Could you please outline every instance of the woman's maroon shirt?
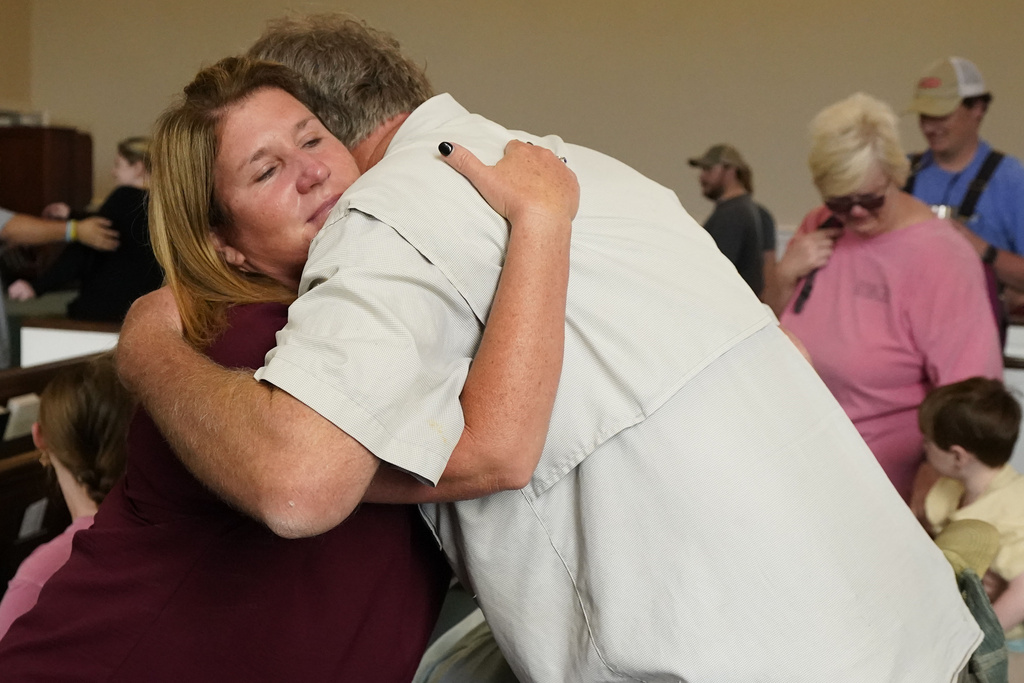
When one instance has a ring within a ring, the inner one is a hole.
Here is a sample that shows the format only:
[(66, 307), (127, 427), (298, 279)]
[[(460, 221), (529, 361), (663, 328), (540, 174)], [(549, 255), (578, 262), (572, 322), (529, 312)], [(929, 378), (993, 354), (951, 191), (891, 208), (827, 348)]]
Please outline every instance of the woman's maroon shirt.
[[(0, 678), (15, 681), (274, 681), (410, 681), (439, 612), (450, 572), (414, 506), (363, 505), (340, 526), (313, 539), (285, 540), (221, 502), (182, 466), (147, 415), (139, 411), (130, 430), (128, 472), (103, 503), (93, 527), (76, 535), (71, 560), (45, 585), (35, 608), (16, 622), (0, 645)], [(287, 315), (284, 305), (261, 304), (232, 308), (229, 329), (209, 348), (208, 355), (223, 366), (251, 368), (260, 367)]]

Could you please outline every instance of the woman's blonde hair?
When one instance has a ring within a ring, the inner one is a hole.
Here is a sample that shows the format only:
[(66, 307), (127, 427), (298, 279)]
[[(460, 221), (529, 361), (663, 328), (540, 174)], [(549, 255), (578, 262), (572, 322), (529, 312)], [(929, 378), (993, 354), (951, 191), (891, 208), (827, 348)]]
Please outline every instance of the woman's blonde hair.
[(187, 340), (198, 348), (208, 344), (224, 326), (224, 312), (229, 305), (270, 301), (290, 303), (296, 294), (277, 281), (264, 275), (243, 272), (227, 264), (214, 247), (211, 234), (225, 239), (233, 227), (231, 217), (217, 198), (214, 182), (214, 166), (218, 149), (219, 123), (227, 110), (262, 89), (277, 88), (289, 93), (305, 105), (309, 99), (305, 86), (296, 74), (284, 65), (232, 56), (203, 69), (185, 89), (181, 102), (167, 110), (158, 120), (152, 142), (153, 171), (150, 204), (150, 226), (153, 248), (177, 302)]
[(124, 471), (127, 447), (127, 432), (134, 408), (134, 400), (118, 379), (112, 354), (107, 353), (87, 363), (78, 364), (62, 371), (51, 380), (40, 396), (38, 421), (45, 441), (47, 455), (60, 461), (80, 484), (84, 485), (90, 498), (97, 503), (101, 502)]
[(879, 167), (887, 178), (901, 188), (905, 184), (909, 171), (909, 162), (901, 146), (897, 127), (898, 119), (889, 105), (864, 93), (857, 93), (824, 109), (816, 115), (811, 124), (811, 149), (808, 162), (814, 182), (822, 197), (835, 197), (854, 193), (863, 184), (873, 167)]
[(147, 173), (152, 173), (152, 168), (150, 150), (151, 140), (147, 137), (135, 136), (121, 140), (117, 145), (117, 153), (131, 164), (142, 162)]

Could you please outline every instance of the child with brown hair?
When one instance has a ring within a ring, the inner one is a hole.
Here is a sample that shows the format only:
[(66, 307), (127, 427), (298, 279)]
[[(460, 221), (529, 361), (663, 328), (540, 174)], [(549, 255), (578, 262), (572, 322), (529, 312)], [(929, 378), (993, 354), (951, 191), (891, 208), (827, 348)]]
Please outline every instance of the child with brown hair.
[(89, 362), (71, 367), (54, 377), (41, 395), (38, 420), (32, 428), (33, 441), (41, 453), (40, 461), (43, 466), (51, 466), (73, 521), (63, 533), (35, 550), (21, 565), (0, 602), (0, 639), (5, 634), (13, 621), (33, 607), (43, 585), (69, 558), (74, 533), (90, 526), (100, 503), (125, 469), (127, 428), (133, 412), (134, 402), (117, 377), (112, 355), (105, 354)]
[(1006, 636), (1008, 650), (1024, 652), (1024, 504), (1024, 477), (1008, 464), (1018, 435), (1021, 419), (1021, 406), (1000, 381), (976, 377), (933, 389), (919, 407), (919, 426), (925, 438), (924, 448), (928, 461), (942, 476), (930, 489), (925, 499), (924, 509), (929, 531), (936, 535), (953, 521), (964, 519), (980, 520), (995, 526), (999, 536), (999, 549), (984, 579), (985, 586)]

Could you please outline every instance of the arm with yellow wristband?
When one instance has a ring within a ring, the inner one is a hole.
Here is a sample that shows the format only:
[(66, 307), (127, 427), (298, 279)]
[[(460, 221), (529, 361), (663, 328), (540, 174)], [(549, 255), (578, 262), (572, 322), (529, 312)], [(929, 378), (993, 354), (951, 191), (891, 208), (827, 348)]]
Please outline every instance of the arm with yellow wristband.
[(14, 212), (0, 227), (0, 241), (8, 245), (17, 246), (33, 246), (62, 241), (79, 241), (88, 246), (100, 250), (108, 251), (118, 248), (118, 233), (109, 228), (110, 222), (106, 219), (99, 217), (92, 217), (76, 221), (64, 221), (48, 220)]

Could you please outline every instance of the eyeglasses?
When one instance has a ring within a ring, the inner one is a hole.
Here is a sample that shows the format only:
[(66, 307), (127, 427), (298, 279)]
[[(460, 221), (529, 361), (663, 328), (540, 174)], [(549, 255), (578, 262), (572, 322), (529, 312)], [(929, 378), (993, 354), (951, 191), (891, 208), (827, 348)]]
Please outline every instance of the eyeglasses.
[(868, 211), (875, 211), (881, 208), (885, 202), (885, 196), (884, 192), (880, 194), (854, 194), (841, 196), (828, 199), (824, 202), (827, 208), (832, 212), (836, 214), (849, 214), (855, 206), (859, 206)]

